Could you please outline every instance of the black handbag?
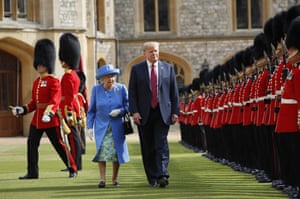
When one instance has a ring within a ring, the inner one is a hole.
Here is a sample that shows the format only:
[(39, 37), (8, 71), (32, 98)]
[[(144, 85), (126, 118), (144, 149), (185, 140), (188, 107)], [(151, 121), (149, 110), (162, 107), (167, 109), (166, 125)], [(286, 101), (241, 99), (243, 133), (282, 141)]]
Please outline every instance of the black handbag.
[(124, 134), (127, 135), (132, 134), (134, 132), (133, 127), (132, 120), (129, 113), (126, 113), (123, 117), (123, 122)]

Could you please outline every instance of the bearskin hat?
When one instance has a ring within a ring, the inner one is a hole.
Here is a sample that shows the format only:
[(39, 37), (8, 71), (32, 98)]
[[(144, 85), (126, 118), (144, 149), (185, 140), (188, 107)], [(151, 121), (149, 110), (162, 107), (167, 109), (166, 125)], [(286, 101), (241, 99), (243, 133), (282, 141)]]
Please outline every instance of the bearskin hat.
[(243, 71), (244, 64), (243, 63), (243, 57), (244, 51), (242, 50), (238, 52), (237, 52), (234, 57), (234, 61), (235, 65), (234, 67), (239, 71)]
[(300, 5), (296, 5), (291, 7), (287, 10), (286, 18), (286, 22), (284, 28), (285, 26), (285, 32), (286, 34), (288, 30), (290, 25), (293, 20), (294, 19), (299, 16), (300, 16)]
[(273, 42), (275, 48), (277, 47), (277, 43), (281, 41), (281, 39), (284, 39), (286, 33), (284, 27), (285, 27), (286, 19), (287, 12), (286, 11), (282, 11), (274, 16), (272, 22), (273, 39), (274, 44)]
[(60, 38), (59, 54), (59, 58), (61, 62), (65, 62), (71, 69), (77, 69), (79, 66), (80, 57), (81, 53), (80, 52), (80, 44), (78, 38), (71, 33), (64, 33)]
[(300, 42), (299, 38), (300, 32), (300, 16), (296, 18), (292, 21), (292, 22), (288, 30), (286, 40), (286, 44), (287, 48), (295, 47), (296, 48), (299, 50), (300, 50)]
[(253, 51), (253, 46), (249, 46), (251, 47), (247, 47), (244, 51), (242, 61), (245, 67), (252, 65), (254, 61), (253, 56), (254, 52)]
[(266, 37), (264, 33), (261, 33), (257, 35), (254, 40), (254, 56), (256, 60), (257, 58), (257, 60), (263, 57), (264, 56), (264, 52), (266, 52), (268, 56), (269, 55), (271, 54), (271, 47), (269, 43), (267, 41)]
[(37, 70), (37, 67), (38, 65), (42, 65), (48, 68), (48, 73), (51, 74), (54, 72), (54, 68), (56, 59), (56, 55), (54, 43), (51, 40), (47, 39), (41, 39), (39, 40), (38, 40), (35, 46), (34, 53), (34, 60), (33, 64), (35, 69)]
[(192, 85), (192, 90), (194, 91), (198, 90), (199, 92), (200, 88), (200, 82), (201, 84), (200, 78), (194, 78), (192, 81), (191, 87)]
[(274, 43), (273, 36), (274, 38), (273, 33), (272, 25), (273, 23), (273, 18), (269, 18), (271, 19), (268, 19), (264, 25), (263, 31), (266, 37), (267, 41), (269, 44), (273, 44), (274, 45), (273, 41)]

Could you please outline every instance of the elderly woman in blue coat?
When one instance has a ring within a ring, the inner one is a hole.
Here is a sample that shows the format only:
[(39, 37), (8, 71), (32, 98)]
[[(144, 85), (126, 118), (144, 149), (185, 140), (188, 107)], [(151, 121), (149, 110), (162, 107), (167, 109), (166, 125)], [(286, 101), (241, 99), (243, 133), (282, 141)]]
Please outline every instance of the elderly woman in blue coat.
[(89, 109), (87, 113), (87, 122), (88, 134), (91, 139), (95, 136), (96, 150), (96, 154), (93, 161), (98, 163), (100, 175), (100, 182), (98, 186), (100, 188), (104, 188), (106, 184), (106, 162), (112, 162), (113, 166), (112, 179), (112, 184), (117, 187), (119, 186), (118, 173), (120, 165), (129, 161), (129, 154), (122, 124), (122, 117), (128, 110), (128, 92), (125, 85), (116, 82), (115, 76), (119, 74), (119, 69), (115, 69), (112, 65), (108, 64), (100, 67), (97, 71), (96, 79), (100, 81), (100, 83), (94, 86), (91, 93)]

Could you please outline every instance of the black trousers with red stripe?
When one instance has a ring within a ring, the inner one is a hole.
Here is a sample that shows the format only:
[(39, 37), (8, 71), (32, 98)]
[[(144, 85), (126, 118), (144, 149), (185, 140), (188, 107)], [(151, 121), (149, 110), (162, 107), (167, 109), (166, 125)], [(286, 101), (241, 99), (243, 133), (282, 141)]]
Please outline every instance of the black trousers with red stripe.
[(31, 176), (38, 176), (39, 174), (38, 164), (39, 156), (38, 149), (40, 145), (40, 141), (44, 132), (45, 132), (53, 146), (66, 166), (73, 172), (77, 172), (77, 168), (75, 163), (71, 155), (62, 139), (59, 127), (56, 127), (44, 129), (38, 129), (34, 126), (30, 124), (29, 135), (27, 142), (27, 174)]
[(68, 139), (72, 156), (76, 164), (78, 170), (82, 170), (82, 149), (81, 142), (80, 133), (77, 127), (75, 126), (69, 126), (70, 130), (71, 128), (71, 132), (72, 133), (68, 134)]

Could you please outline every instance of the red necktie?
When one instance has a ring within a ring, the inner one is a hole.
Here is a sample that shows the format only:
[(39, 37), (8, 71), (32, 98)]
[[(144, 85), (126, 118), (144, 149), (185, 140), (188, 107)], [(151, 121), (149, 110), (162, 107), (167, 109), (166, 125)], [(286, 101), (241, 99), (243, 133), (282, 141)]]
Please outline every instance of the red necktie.
[(157, 104), (157, 75), (155, 71), (155, 66), (156, 65), (152, 64), (151, 69), (151, 85), (152, 93), (151, 106), (152, 108), (156, 108)]

